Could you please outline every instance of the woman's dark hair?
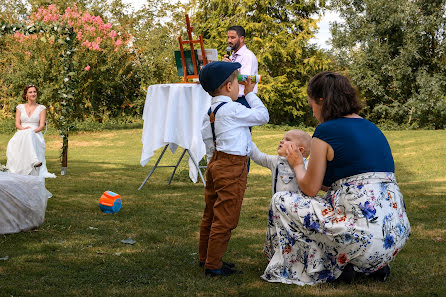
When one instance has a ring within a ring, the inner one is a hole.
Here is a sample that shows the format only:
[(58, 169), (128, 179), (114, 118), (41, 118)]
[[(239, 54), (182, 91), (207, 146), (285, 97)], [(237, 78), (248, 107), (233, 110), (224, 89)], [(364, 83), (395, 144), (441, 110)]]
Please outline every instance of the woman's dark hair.
[[(308, 97), (318, 104), (322, 104), (321, 115), (324, 122), (333, 119), (342, 117), (353, 113), (357, 113), (363, 108), (358, 98), (356, 89), (351, 84), (349, 80), (344, 76), (334, 72), (326, 72), (321, 72), (315, 75), (310, 81), (307, 87), (307, 91)], [(323, 101), (318, 99), (323, 98)]]
[(31, 84), (28, 84), (30, 85), (26, 85), (24, 88), (24, 92), (23, 90), (22, 98), (26, 101), (27, 100), (26, 95), (29, 88), (34, 87), (38, 93), (38, 89), (35, 85)]

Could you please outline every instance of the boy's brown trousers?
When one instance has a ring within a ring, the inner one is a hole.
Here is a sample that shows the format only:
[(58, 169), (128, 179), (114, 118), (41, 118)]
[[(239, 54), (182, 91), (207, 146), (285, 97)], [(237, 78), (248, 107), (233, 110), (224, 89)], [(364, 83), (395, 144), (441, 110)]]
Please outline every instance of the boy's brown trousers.
[(205, 201), (206, 204), (200, 228), (199, 251), (199, 262), (205, 262), (205, 269), (220, 269), (222, 265), (222, 257), (226, 251), (231, 234), (231, 230), (235, 229), (238, 223), (244, 194), (246, 188), (247, 178), (247, 165), (248, 157), (233, 155), (222, 152), (215, 151), (213, 156), (207, 167), (206, 176)]

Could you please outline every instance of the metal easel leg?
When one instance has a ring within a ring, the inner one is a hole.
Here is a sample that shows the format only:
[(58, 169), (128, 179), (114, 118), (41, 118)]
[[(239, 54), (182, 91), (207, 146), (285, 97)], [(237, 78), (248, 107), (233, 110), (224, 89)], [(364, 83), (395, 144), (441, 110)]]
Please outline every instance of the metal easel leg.
[(204, 187), (206, 187), (206, 184), (203, 176), (201, 172), (199, 164), (197, 163), (193, 157), (189, 152), (188, 150), (188, 153), (194, 164), (198, 171), (200, 177), (203, 183)]
[(153, 173), (157, 167), (164, 154), (167, 149), (169, 144), (167, 144), (164, 148), (160, 156), (155, 164), (152, 168), (150, 172), (145, 179), (141, 185), (138, 189), (139, 190), (143, 189), (142, 188)]
[(176, 171), (176, 170), (178, 167), (187, 150), (188, 149), (184, 149), (184, 150), (175, 166), (173, 166), (174, 168), (173, 172), (169, 180), (168, 185), (170, 185)]

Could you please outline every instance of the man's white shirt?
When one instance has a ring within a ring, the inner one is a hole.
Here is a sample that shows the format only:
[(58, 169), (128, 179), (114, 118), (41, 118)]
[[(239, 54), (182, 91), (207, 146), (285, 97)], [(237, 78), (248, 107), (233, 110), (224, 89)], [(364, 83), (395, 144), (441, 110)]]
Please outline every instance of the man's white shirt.
[[(231, 97), (223, 96), (217, 96), (212, 98), (211, 106), (212, 112), (221, 102), (227, 102), (218, 111), (215, 115), (215, 120), (214, 124), (216, 137), (216, 147), (217, 151), (221, 151), (229, 154), (245, 156), (250, 154), (251, 150), (251, 136), (249, 127), (266, 124), (269, 120), (269, 116), (268, 111), (264, 105), (255, 93), (251, 92), (245, 96), (247, 101), (250, 105), (251, 109), (247, 108), (241, 104), (232, 101)], [(214, 144), (211, 126), (208, 113), (204, 117), (201, 132), (206, 148), (206, 154), (209, 163), (214, 151)]]
[[(240, 74), (249, 75), (258, 75), (258, 62), (256, 57), (253, 52), (248, 49), (244, 44), (238, 51), (233, 53), (230, 57), (231, 62), (238, 62), (243, 66), (239, 70)], [(239, 89), (239, 93), (238, 97), (244, 96), (244, 86), (240, 84)], [(257, 83), (253, 91), (255, 93), (257, 93), (258, 87)]]

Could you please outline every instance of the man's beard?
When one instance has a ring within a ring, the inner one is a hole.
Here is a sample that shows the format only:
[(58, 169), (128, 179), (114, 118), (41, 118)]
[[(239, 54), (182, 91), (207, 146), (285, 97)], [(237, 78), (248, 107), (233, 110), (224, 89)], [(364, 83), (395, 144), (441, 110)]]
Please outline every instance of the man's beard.
[(237, 51), (239, 49), (240, 45), (240, 41), (236, 43), (231, 47), (233, 51)]

